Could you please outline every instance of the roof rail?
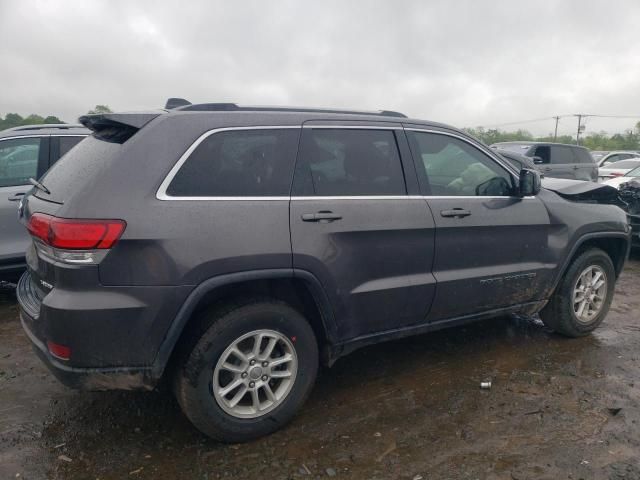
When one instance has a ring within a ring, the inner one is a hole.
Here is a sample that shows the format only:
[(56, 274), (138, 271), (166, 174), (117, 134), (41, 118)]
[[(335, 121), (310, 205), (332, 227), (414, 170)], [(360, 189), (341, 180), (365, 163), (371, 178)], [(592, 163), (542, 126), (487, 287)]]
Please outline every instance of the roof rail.
[(265, 106), (254, 106), (240, 105), (233, 103), (205, 103), (201, 104), (187, 104), (176, 108), (177, 110), (186, 111), (253, 111), (276, 112), (299, 112), (322, 113), (350, 114), (357, 115), (371, 115), (407, 118), (407, 116), (399, 112), (387, 110), (371, 111), (363, 111), (319, 108), (299, 107)]
[(33, 130), (56, 129), (62, 129), (81, 128), (85, 128), (80, 124), (38, 124), (34, 125), (27, 125), (19, 126), (8, 129), (8, 130), (15, 131)]

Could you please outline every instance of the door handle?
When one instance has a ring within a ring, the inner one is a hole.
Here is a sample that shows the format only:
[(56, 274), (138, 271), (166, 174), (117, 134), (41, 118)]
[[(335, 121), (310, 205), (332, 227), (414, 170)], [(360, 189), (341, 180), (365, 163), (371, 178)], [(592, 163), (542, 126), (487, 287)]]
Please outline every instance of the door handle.
[(573, 166), (574, 171), (575, 170), (577, 170), (581, 167), (577, 166)]
[(20, 201), (24, 196), (26, 192), (19, 192), (7, 198), (10, 201)]
[(442, 210), (440, 213), (442, 217), (447, 217), (462, 218), (471, 215), (471, 211), (465, 209), (459, 208), (453, 208), (455, 209), (447, 210)]
[(316, 213), (310, 213), (302, 214), (301, 219), (306, 222), (314, 222), (329, 223), (338, 220), (342, 219), (341, 215), (328, 211), (321, 211)]
[(543, 170), (548, 172), (552, 170), (551, 167), (547, 167), (543, 169)]

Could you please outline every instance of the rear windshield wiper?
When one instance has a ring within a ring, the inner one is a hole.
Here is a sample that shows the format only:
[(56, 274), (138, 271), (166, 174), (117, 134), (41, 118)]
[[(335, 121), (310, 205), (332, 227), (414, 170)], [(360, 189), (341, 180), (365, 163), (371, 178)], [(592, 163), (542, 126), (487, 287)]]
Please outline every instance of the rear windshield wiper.
[(51, 194), (50, 190), (47, 188), (41, 183), (33, 178), (29, 178), (29, 183), (38, 189), (49, 195)]

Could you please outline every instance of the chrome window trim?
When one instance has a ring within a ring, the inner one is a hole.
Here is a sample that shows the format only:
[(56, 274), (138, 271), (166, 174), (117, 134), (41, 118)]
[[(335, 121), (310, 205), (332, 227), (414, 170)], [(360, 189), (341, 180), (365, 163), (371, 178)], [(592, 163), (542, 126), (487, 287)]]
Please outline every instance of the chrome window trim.
[(264, 196), (228, 197), (209, 197), (205, 196), (181, 197), (169, 197), (161, 200), (182, 201), (249, 201), (253, 202), (258, 201), (347, 201), (377, 200), (379, 201), (392, 200), (428, 200), (432, 199), (441, 200), (471, 199), (490, 200), (519, 198), (521, 200), (528, 200), (535, 199), (535, 196), (529, 196), (520, 198), (511, 196), (431, 196), (415, 195), (393, 196), (377, 196), (374, 195), (370, 196)]
[(0, 141), (19, 139), (26, 138), (37, 138), (60, 137), (88, 137), (90, 134), (42, 134), (38, 135), (22, 135), (18, 136), (4, 137), (0, 138)]
[[(193, 152), (205, 139), (214, 134), (226, 131), (261, 130), (314, 128), (319, 129), (333, 129), (402, 130), (441, 134), (457, 138), (479, 150), (505, 168), (510, 173), (514, 172), (499, 160), (485, 152), (476, 145), (460, 135), (436, 130), (416, 128), (404, 128), (400, 125), (395, 126), (343, 125), (304, 125), (284, 125), (225, 127), (218, 128), (207, 131), (195, 140), (180, 157), (162, 181), (156, 193), (156, 199), (164, 201), (285, 201), (293, 200), (306, 201), (319, 200), (323, 201), (334, 200), (385, 200), (448, 199), (482, 199), (486, 200), (516, 198), (512, 196), (437, 196), (415, 195), (393, 195), (385, 196), (373, 195), (351, 196), (174, 196), (168, 195), (166, 191), (175, 176), (182, 166)], [(535, 199), (535, 197), (524, 197), (521, 199)]]
[(206, 139), (210, 136), (220, 132), (229, 131), (260, 130), (301, 129), (301, 125), (276, 126), (271, 125), (269, 126), (253, 126), (231, 127), (223, 127), (209, 130), (204, 133), (193, 142), (181, 156), (168, 173), (160, 185), (156, 193), (157, 200), (217, 200), (221, 199), (228, 200), (240, 199), (238, 200), (273, 199), (288, 199), (290, 196), (282, 197), (267, 196), (263, 197), (228, 197), (206, 196), (195, 197), (191, 196), (172, 196), (167, 194), (167, 190), (177, 173), (196, 148)]

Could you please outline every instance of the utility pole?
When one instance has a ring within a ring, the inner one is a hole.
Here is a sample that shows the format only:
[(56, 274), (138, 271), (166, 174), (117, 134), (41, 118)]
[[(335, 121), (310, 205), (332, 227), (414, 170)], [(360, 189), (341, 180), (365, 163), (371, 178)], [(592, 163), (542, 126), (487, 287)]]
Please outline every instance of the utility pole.
[(555, 143), (557, 139), (558, 124), (560, 117), (561, 116), (556, 116), (552, 118), (554, 118), (556, 122), (555, 123), (554, 140)]
[(579, 145), (579, 139), (581, 131), (581, 120), (584, 115), (580, 114), (577, 114), (578, 122), (577, 134), (576, 139), (576, 145)]

